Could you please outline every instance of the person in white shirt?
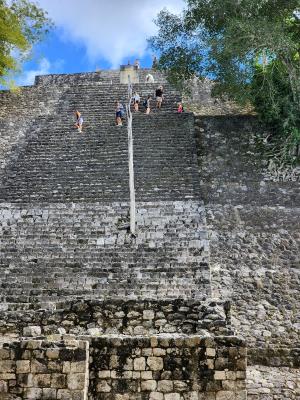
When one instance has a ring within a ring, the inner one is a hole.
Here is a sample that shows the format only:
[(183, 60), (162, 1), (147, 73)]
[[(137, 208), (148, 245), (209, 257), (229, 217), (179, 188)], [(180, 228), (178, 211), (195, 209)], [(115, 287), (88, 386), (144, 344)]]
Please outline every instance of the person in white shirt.
[(83, 118), (82, 118), (81, 114), (77, 109), (75, 112), (76, 121), (75, 125), (78, 130), (78, 132), (82, 133)]
[(134, 111), (139, 111), (140, 96), (139, 95), (137, 92), (135, 92), (132, 98), (133, 103), (134, 107)]
[(147, 74), (146, 79), (146, 83), (154, 83), (154, 78), (152, 74)]

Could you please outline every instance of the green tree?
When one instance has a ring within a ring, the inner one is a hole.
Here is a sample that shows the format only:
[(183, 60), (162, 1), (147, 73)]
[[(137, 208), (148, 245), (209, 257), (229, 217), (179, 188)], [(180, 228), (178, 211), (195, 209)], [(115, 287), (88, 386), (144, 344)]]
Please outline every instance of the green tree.
[(8, 3), (6, 0), (0, 0), (0, 78), (3, 83), (3, 78), (9, 73), (17, 70), (22, 62), (30, 56), (31, 50), (34, 44), (41, 40), (51, 27), (52, 23), (45, 12), (35, 4), (28, 0), (14, 0)]
[(158, 36), (150, 38), (150, 46), (160, 54), (159, 68), (168, 71), (169, 79), (175, 83), (181, 84), (194, 75), (213, 78), (216, 83), (212, 94), (219, 96), (224, 95), (242, 104), (250, 102), (255, 106), (260, 117), (272, 127), (275, 146), (274, 151), (284, 153), (283, 157), (287, 160), (287, 154), (291, 155), (290, 160), (295, 161), (292, 153), (299, 144), (300, 116), (300, 22), (299, 18), (300, 0), (187, 0), (187, 7), (181, 16), (175, 16), (164, 9), (158, 16), (156, 22), (159, 28)]

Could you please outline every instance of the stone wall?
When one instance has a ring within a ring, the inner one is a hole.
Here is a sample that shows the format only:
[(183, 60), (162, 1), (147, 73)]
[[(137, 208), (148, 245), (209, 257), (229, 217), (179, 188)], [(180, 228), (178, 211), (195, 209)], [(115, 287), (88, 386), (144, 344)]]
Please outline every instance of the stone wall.
[(31, 339), (33, 340), (25, 340), (3, 344), (0, 350), (0, 398), (9, 400), (14, 399), (54, 399), (87, 400), (88, 376), (88, 342), (84, 341), (77, 341), (73, 340), (65, 343), (63, 342), (58, 343)]
[(161, 337), (138, 337), (92, 338), (90, 346), (91, 368), (89, 398), (93, 400), (100, 399), (115, 399), (188, 400), (246, 400), (245, 384), (246, 364), (246, 353), (245, 344), (235, 337), (202, 338), (198, 336), (187, 337), (179, 336), (165, 336)]
[(129, 203), (113, 203), (106, 205), (99, 203), (60, 203), (25, 205), (2, 203), (0, 214), (1, 247), (0, 270), (1, 300), (3, 309), (17, 310), (36, 309), (54, 309), (57, 303), (78, 298), (92, 299), (115, 298), (151, 298), (156, 299), (184, 297), (201, 299), (209, 295), (210, 289), (209, 282), (210, 274), (208, 264), (208, 247), (205, 228), (205, 214), (201, 204), (193, 201), (181, 202), (157, 202), (137, 203), (137, 238), (132, 238), (127, 232)]
[(55, 342), (38, 339), (24, 339), (20, 341), (3, 344), (0, 350), (0, 399), (30, 399), (85, 400), (88, 393), (89, 400), (107, 399), (198, 400), (245, 400), (246, 354), (245, 343), (236, 337), (218, 337), (212, 338), (197, 336), (172, 335), (146, 337), (138, 336), (104, 336), (98, 337), (84, 336), (80, 341), (65, 337), (65, 341)]
[(300, 322), (299, 305), (300, 298), (299, 285), (299, 251), (300, 229), (299, 220), (300, 210), (296, 208), (244, 206), (210, 206), (208, 212), (208, 223), (211, 230), (211, 258), (215, 287), (222, 297), (232, 299), (233, 325), (235, 330), (247, 338), (248, 345), (255, 348), (276, 347), (298, 347)]
[(209, 300), (197, 301), (177, 299), (173, 300), (151, 300), (147, 301), (121, 300), (111, 299), (104, 301), (81, 301), (70, 303), (59, 302), (57, 311), (33, 310), (18, 312), (4, 311), (0, 312), (0, 334), (4, 337), (11, 337), (41, 335), (49, 336), (55, 334), (64, 333), (77, 335), (81, 334), (100, 335), (106, 334), (135, 335), (149, 335), (167, 333), (175, 333), (211, 335), (231, 335), (230, 322), (230, 305), (221, 301), (215, 301)]
[(211, 92), (214, 86), (214, 81), (207, 79), (201, 79), (194, 78), (190, 84), (187, 92), (184, 96), (184, 102), (189, 110), (193, 112), (197, 115), (207, 116), (212, 115), (235, 115), (239, 114), (241, 115), (246, 114), (248, 115), (253, 112), (252, 108), (248, 106), (243, 108), (239, 106), (232, 101), (227, 100), (224, 98), (222, 99), (211, 96)]
[(300, 191), (299, 185), (294, 182), (272, 182), (265, 179), (264, 172), (264, 164), (255, 145), (254, 134), (262, 128), (253, 117), (232, 116), (200, 117), (196, 122), (196, 130), (198, 139), (199, 169), (201, 177), (201, 189), (205, 204), (210, 247), (210, 260), (212, 291), (214, 297), (231, 300), (232, 328), (247, 340), (249, 373), (247, 387), (250, 400), (293, 399), (299, 398), (298, 376), (299, 372), (299, 338), (300, 318), (299, 307), (300, 293), (299, 289), (300, 211), (298, 202)]
[(300, 317), (298, 304), (300, 299), (299, 283), (300, 211), (297, 199), (300, 193), (299, 184), (291, 182), (281, 183), (264, 181), (262, 163), (253, 141), (253, 132), (259, 128), (255, 119), (243, 117), (212, 117), (199, 119), (198, 131), (200, 136), (200, 156), (202, 180), (201, 186), (206, 206), (207, 223), (210, 240), (210, 260), (212, 275), (212, 288), (214, 295), (232, 300), (232, 321), (235, 331), (246, 338), (250, 348), (288, 347), (299, 347), (299, 337)]
[(284, 400), (288, 399), (291, 400), (296, 400), (300, 398), (300, 369), (294, 369), (286, 367), (268, 367), (257, 364), (252, 366), (247, 366), (247, 386), (248, 400), (267, 400), (271, 399)]
[[(86, 73), (64, 74), (57, 74), (36, 76), (35, 81), (35, 85), (40, 86), (68, 84), (79, 84), (92, 83), (96, 85), (103, 84), (120, 84), (120, 69), (116, 70), (101, 70), (94, 72)], [(151, 74), (154, 78), (154, 82), (161, 83), (166, 83), (166, 80), (164, 76), (161, 72), (146, 68), (137, 70), (137, 74), (139, 78), (140, 83), (146, 83), (146, 75)]]
[(54, 74), (35, 76), (35, 86), (61, 85), (68, 85), (73, 84), (80, 85), (89, 84), (93, 83), (94, 85), (109, 84), (116, 84), (120, 83), (120, 70), (113, 70), (109, 71), (99, 71), (87, 73), (63, 74)]

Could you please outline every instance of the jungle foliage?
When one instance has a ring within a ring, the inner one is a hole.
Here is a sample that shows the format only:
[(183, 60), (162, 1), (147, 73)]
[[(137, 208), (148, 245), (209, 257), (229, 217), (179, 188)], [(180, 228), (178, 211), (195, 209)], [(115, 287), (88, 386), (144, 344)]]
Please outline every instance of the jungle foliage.
[(170, 81), (182, 86), (193, 76), (208, 77), (216, 81), (212, 95), (231, 99), (243, 105), (251, 103), (261, 119), (267, 126), (271, 133), (266, 144), (267, 155), (280, 164), (295, 164), (299, 159), (300, 135), (300, 0), (187, 0), (187, 7), (181, 16), (171, 14), (165, 9), (158, 16), (156, 22), (159, 28), (158, 35), (149, 39), (151, 48), (160, 55), (159, 68), (167, 71)]
[(0, 0), (0, 83), (3, 82), (3, 78), (10, 73), (19, 69), (22, 62), (30, 57), (32, 46), (39, 41), (43, 39), (44, 35), (48, 32), (52, 25), (52, 23), (45, 12), (35, 4), (28, 0), (13, 0), (9, 2), (4, 0)]

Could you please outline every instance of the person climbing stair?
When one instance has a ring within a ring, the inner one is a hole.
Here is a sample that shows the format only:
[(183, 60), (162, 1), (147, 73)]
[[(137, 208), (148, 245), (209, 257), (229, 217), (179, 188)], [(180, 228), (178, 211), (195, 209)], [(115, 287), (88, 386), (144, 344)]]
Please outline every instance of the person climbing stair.
[(162, 104), (163, 98), (163, 86), (160, 85), (156, 90), (155, 94), (156, 98), (156, 108), (159, 109), (160, 109)]
[(78, 131), (78, 132), (82, 133), (83, 119), (80, 112), (77, 110), (76, 109), (75, 114), (76, 120), (75, 127), (77, 127)]
[(116, 107), (115, 111), (116, 123), (117, 126), (122, 126), (122, 119), (125, 115), (125, 112), (123, 104), (119, 101), (116, 101)]
[(139, 95), (136, 91), (133, 97), (132, 96), (132, 100), (134, 107), (134, 111), (137, 111), (135, 112), (139, 111), (140, 96)]
[(148, 95), (147, 99), (144, 100), (143, 105), (146, 111), (145, 112), (146, 114), (150, 114), (151, 108), (151, 95)]

